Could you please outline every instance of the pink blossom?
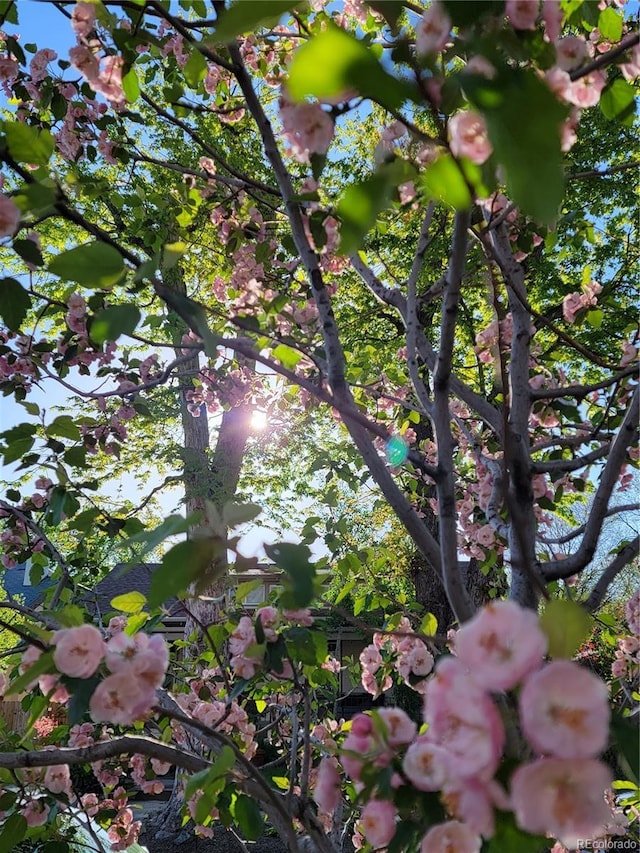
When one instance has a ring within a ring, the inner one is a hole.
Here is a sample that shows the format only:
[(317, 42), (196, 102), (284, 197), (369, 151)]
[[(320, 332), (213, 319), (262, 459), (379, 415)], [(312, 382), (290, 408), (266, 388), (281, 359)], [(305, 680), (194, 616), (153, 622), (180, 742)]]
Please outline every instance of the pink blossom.
[(578, 67), (585, 61), (588, 56), (588, 44), (584, 39), (578, 36), (570, 35), (555, 42), (556, 54), (556, 62), (558, 67), (565, 71), (570, 71)]
[(122, 74), (124, 63), (123, 57), (116, 55), (110, 54), (103, 59), (102, 66), (98, 79), (88, 80), (93, 89), (101, 94), (110, 101), (111, 105), (116, 108), (124, 106), (125, 98), (122, 86)]
[(565, 95), (565, 99), (570, 103), (582, 109), (597, 105), (600, 99), (600, 96), (607, 82), (607, 77), (603, 72), (596, 70), (573, 81)]
[(98, 812), (100, 807), (99, 804), (99, 799), (95, 793), (89, 793), (81, 796), (80, 801), (84, 810), (89, 817), (94, 817)]
[(475, 833), (486, 838), (491, 838), (495, 831), (494, 806), (506, 812), (511, 809), (507, 794), (495, 780), (484, 782), (472, 778), (445, 785), (442, 794), (442, 800), (449, 815), (462, 821)]
[(20, 210), (10, 198), (4, 194), (0, 194), (0, 237), (13, 236), (17, 229), (20, 222), (21, 214)]
[(314, 622), (314, 618), (311, 612), (308, 608), (300, 608), (302, 609), (290, 610), (284, 610), (283, 613), (284, 617), (290, 621), (309, 628)]
[(29, 800), (25, 806), (20, 810), (26, 821), (28, 827), (35, 827), (44, 825), (47, 821), (49, 816), (50, 808), (44, 799), (40, 798), (34, 798)]
[(72, 21), (72, 27), (77, 37), (84, 38), (89, 35), (94, 26), (95, 20), (95, 4), (88, 2), (77, 2), (73, 10), (71, 19)]
[(542, 7), (542, 16), (544, 24), (546, 38), (550, 41), (555, 41), (559, 37), (564, 17), (564, 13), (561, 7), (559, 0), (543, 0)]
[(434, 658), (422, 642), (418, 642), (405, 654), (401, 655), (396, 664), (396, 669), (408, 683), (411, 675), (420, 676), (426, 676), (433, 670), (434, 662)]
[(43, 695), (49, 697), (49, 701), (53, 703), (64, 704), (69, 700), (70, 696), (64, 685), (60, 683), (59, 676), (52, 674), (43, 674), (38, 679), (38, 685)]
[(394, 805), (386, 800), (371, 799), (365, 806), (362, 812), (361, 819), (362, 832), (369, 843), (374, 847), (384, 847), (389, 843), (395, 834), (397, 811)]
[(477, 113), (470, 111), (464, 111), (456, 113), (449, 119), (448, 130), (451, 151), (456, 157), (465, 156), (475, 163), (480, 164), (484, 163), (492, 153), (493, 149), (487, 135), (487, 130), (483, 117)]
[(435, 54), (442, 50), (446, 44), (449, 37), (452, 25), (451, 21), (443, 6), (438, 0), (434, 0), (425, 12), (416, 27), (416, 49), (419, 56), (427, 56)]
[(539, 12), (539, 4), (538, 0), (506, 0), (505, 7), (505, 13), (513, 27), (520, 30), (534, 30)]
[(50, 49), (46, 48), (37, 51), (31, 60), (30, 65), (30, 72), (33, 83), (39, 83), (47, 76), (48, 72), (47, 65), (57, 58), (57, 53)]
[(449, 822), (433, 826), (424, 837), (420, 849), (421, 853), (480, 853), (482, 841), (468, 826), (458, 821), (449, 821)]
[(640, 635), (640, 589), (639, 587), (625, 604), (625, 616), (629, 627), (633, 634)]
[(436, 791), (443, 788), (449, 775), (449, 761), (447, 751), (422, 736), (409, 746), (403, 760), (402, 767), (406, 776), (415, 787), (423, 791)]
[(319, 765), (316, 784), (313, 795), (315, 801), (323, 812), (331, 814), (341, 801), (341, 779), (337, 769), (337, 764), (335, 758), (323, 758)]
[(54, 634), (52, 642), (55, 646), (54, 655), (54, 662), (57, 668), (61, 673), (78, 678), (88, 678), (96, 672), (105, 653), (105, 645), (100, 631), (92, 625), (83, 625), (58, 631)]
[(479, 528), (474, 535), (475, 541), (484, 548), (491, 548), (495, 543), (495, 532), (489, 523)]
[(283, 125), (284, 137), (290, 146), (293, 156), (301, 162), (308, 162), (310, 155), (315, 154), (325, 154), (330, 146), (334, 133), (334, 123), (329, 113), (325, 111), (319, 103), (304, 102), (295, 104), (288, 101), (284, 95), (280, 100), (280, 117)]
[(15, 60), (7, 57), (0, 57), (0, 82), (11, 82), (16, 78), (19, 72), (19, 65)]
[(250, 646), (255, 645), (257, 641), (254, 628), (250, 618), (244, 615), (239, 621), (237, 626), (231, 634), (228, 643), (231, 655), (242, 655)]
[(496, 68), (483, 56), (478, 54), (471, 57), (468, 61), (464, 69), (466, 73), (479, 75), (492, 80), (496, 74)]
[(487, 690), (498, 691), (511, 689), (531, 673), (540, 667), (547, 649), (547, 640), (539, 625), (537, 614), (511, 601), (496, 601), (486, 606), (460, 628), (455, 637), (455, 649), (458, 659), (470, 672), (473, 679)]
[(274, 642), (277, 638), (275, 627), (277, 626), (279, 619), (279, 612), (275, 607), (267, 606), (258, 609), (256, 613), (256, 619), (260, 618), (263, 631), (267, 642)]
[(130, 808), (122, 808), (117, 814), (107, 832), (111, 845), (112, 851), (125, 851), (136, 842), (141, 828), (141, 821), (133, 821), (133, 814)]
[(131, 637), (123, 632), (119, 632), (112, 637), (106, 645), (105, 653), (106, 663), (112, 673), (131, 671), (147, 688), (152, 689), (161, 686), (168, 663), (168, 650), (162, 635), (148, 635), (141, 632)]
[(610, 818), (610, 811), (604, 799), (604, 792), (611, 786), (612, 776), (610, 769), (601, 762), (593, 759), (574, 760), (570, 761), (556, 758), (545, 758), (520, 766), (513, 775), (511, 782), (511, 801), (518, 825), (529, 833), (550, 834), (572, 849), (578, 846), (578, 839), (595, 838), (602, 835), (603, 827)]
[(529, 678), (523, 688), (519, 702), (522, 727), (525, 735), (537, 753), (577, 759), (594, 757), (606, 749), (610, 714), (608, 691), (604, 682), (598, 677), (575, 662), (564, 660), (557, 660), (548, 664)]
[(384, 722), (386, 733), (386, 741), (392, 747), (396, 747), (410, 743), (415, 736), (417, 729), (416, 725), (402, 709), (394, 707), (381, 708), (376, 711), (377, 716)]
[(63, 793), (71, 794), (71, 779), (68, 765), (54, 765), (46, 768), (44, 776), (44, 786), (51, 792), (55, 794)]
[(359, 657), (360, 664), (365, 670), (371, 674), (375, 674), (379, 668), (383, 665), (383, 659), (376, 645), (370, 644), (362, 651)]
[(92, 695), (89, 706), (92, 719), (96, 722), (109, 722), (121, 725), (129, 725), (141, 718), (149, 711), (155, 700), (155, 691), (147, 689), (136, 676), (132, 669), (128, 669), (110, 675), (101, 682)]
[(623, 63), (619, 66), (624, 78), (629, 82), (633, 83), (638, 76), (640, 76), (640, 44), (636, 44), (631, 51), (630, 58), (628, 62)]
[(87, 47), (83, 45), (78, 45), (73, 47), (69, 51), (69, 58), (73, 67), (75, 68), (90, 82), (97, 80), (99, 73), (99, 65), (98, 60), (92, 51)]
[(440, 660), (435, 675), (428, 681), (425, 692), (425, 721), (428, 725), (426, 738), (447, 750), (452, 774), (462, 778), (475, 777), (484, 778), (493, 775), (500, 761), (505, 735), (501, 719), (496, 707), (490, 697), (478, 687), (461, 661), (453, 657), (447, 657)]

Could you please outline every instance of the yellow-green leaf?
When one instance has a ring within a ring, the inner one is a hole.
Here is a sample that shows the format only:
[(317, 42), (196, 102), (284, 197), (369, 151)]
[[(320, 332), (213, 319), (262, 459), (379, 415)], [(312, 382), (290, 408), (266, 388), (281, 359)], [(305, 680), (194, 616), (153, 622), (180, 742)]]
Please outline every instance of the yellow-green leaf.
[(552, 599), (547, 604), (540, 618), (540, 622), (542, 629), (547, 636), (549, 644), (549, 655), (554, 658), (572, 658), (589, 635), (593, 625), (593, 618), (576, 602), (568, 600)]

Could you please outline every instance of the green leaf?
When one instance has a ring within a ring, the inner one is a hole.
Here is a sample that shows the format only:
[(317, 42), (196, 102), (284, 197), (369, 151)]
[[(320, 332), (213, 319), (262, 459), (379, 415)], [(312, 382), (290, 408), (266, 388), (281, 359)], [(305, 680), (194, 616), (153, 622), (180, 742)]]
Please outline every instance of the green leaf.
[(214, 542), (209, 539), (195, 539), (179, 543), (172, 548), (164, 555), (161, 565), (152, 574), (148, 598), (149, 607), (153, 608), (158, 606), (165, 601), (186, 592), (189, 586), (210, 569), (214, 551)]
[(12, 246), (14, 250), (22, 259), (26, 263), (36, 267), (40, 267), (44, 265), (44, 260), (41, 251), (33, 240), (17, 238), (13, 240)]
[(91, 339), (97, 344), (101, 345), (106, 341), (115, 341), (122, 335), (132, 334), (140, 321), (141, 315), (139, 310), (135, 305), (125, 304), (110, 306), (95, 316), (91, 322), (89, 331)]
[(343, 193), (338, 203), (337, 214), (341, 222), (340, 233), (340, 253), (349, 254), (360, 248), (363, 239), (375, 222), (378, 215), (390, 203), (392, 186), (385, 173), (379, 172), (359, 183), (348, 186)]
[(395, 110), (405, 101), (414, 97), (414, 91), (411, 85), (388, 74), (384, 69), (373, 52), (361, 41), (329, 22), (325, 29), (296, 51), (289, 69), (289, 75), (286, 85), (288, 94), (295, 100), (302, 100), (311, 94), (321, 100), (335, 100), (355, 90), (364, 97), (368, 97), (388, 109)]
[(69, 439), (73, 441), (80, 441), (82, 437), (79, 429), (72, 417), (67, 415), (60, 415), (46, 429), (46, 434)]
[(265, 552), (270, 559), (287, 574), (290, 580), (289, 589), (286, 589), (281, 598), (284, 602), (284, 607), (293, 609), (306, 607), (312, 602), (314, 595), (314, 582), (317, 573), (315, 567), (310, 561), (311, 553), (307, 546), (290, 543), (280, 543), (272, 545), (265, 545)]
[(599, 103), (600, 110), (606, 118), (618, 121), (626, 126), (632, 126), (635, 113), (635, 92), (634, 87), (619, 76), (606, 86), (601, 95)]
[(618, 714), (612, 714), (611, 731), (615, 747), (619, 757), (622, 761), (625, 772), (636, 784), (640, 782), (640, 769), (639, 765), (640, 749), (640, 731), (631, 718), (625, 718)]
[(291, 370), (294, 369), (302, 358), (302, 354), (296, 350), (281, 343), (280, 345), (276, 346), (272, 352), (273, 356), (286, 368)]
[(368, 5), (375, 11), (382, 15), (392, 30), (394, 30), (403, 11), (402, 4), (394, 0), (368, 0)]
[(511, 813), (497, 812), (495, 833), (485, 848), (483, 846), (483, 853), (538, 853), (549, 848), (548, 839), (542, 836), (532, 835), (518, 828), (514, 817)]
[(595, 620), (577, 603), (571, 600), (551, 599), (547, 603), (540, 619), (541, 628), (547, 636), (549, 644), (548, 654), (554, 658), (572, 658), (591, 631)]
[(18, 331), (31, 306), (31, 299), (29, 295), (19, 282), (12, 278), (5, 278), (0, 280), (0, 316), (7, 328), (11, 331)]
[(475, 24), (482, 16), (499, 14), (504, 9), (504, 4), (503, 0), (464, 0), (464, 3), (459, 0), (443, 0), (443, 4), (454, 26), (458, 26), (463, 27)]
[[(41, 849), (41, 853), (70, 853), (69, 842), (60, 840), (47, 841)], [(134, 853), (133, 849), (129, 847), (129, 853)]]
[(64, 514), (68, 518), (72, 518), (79, 509), (79, 504), (75, 497), (67, 492), (65, 488), (61, 486), (56, 486), (52, 491), (49, 500), (46, 516), (48, 522), (55, 526), (59, 524)]
[(24, 816), (18, 813), (14, 813), (4, 820), (2, 831), (0, 834), (0, 853), (8, 853), (18, 845), (24, 838), (27, 828), (27, 822)]
[(19, 163), (25, 163), (41, 165), (47, 164), (54, 150), (55, 140), (49, 131), (43, 130), (41, 131), (23, 122), (8, 122), (4, 122), (4, 132), (6, 136), (7, 146), (12, 157)]
[(419, 628), (419, 632), (427, 636), (433, 636), (437, 634), (438, 626), (437, 618), (431, 613), (426, 613), (422, 620)]
[(86, 532), (92, 529), (96, 520), (100, 515), (100, 511), (95, 508), (91, 508), (82, 512), (75, 516), (71, 525), (72, 528), (81, 532)]
[(543, 81), (532, 72), (520, 69), (504, 69), (494, 80), (488, 80), (476, 76), (464, 77), (463, 87), (470, 101), (485, 117), (495, 157), (504, 168), (508, 193), (521, 210), (546, 225), (556, 219), (564, 193), (563, 157), (560, 146), (560, 125), (567, 114), (567, 108), (560, 103)]
[(236, 800), (232, 810), (233, 815), (243, 833), (248, 840), (254, 841), (262, 836), (264, 829), (264, 819), (256, 800), (245, 795), (240, 795)]
[(50, 615), (58, 621), (62, 627), (66, 628), (73, 627), (77, 627), (85, 624), (85, 613), (78, 605), (69, 604), (61, 609), (51, 613)]
[(128, 593), (122, 594), (113, 598), (110, 603), (114, 609), (130, 614), (136, 614), (142, 611), (146, 603), (146, 598), (140, 591), (133, 591)]
[(138, 78), (135, 67), (131, 67), (127, 73), (122, 77), (122, 88), (128, 103), (133, 103), (138, 100), (141, 91)]
[(300, 0), (236, 0), (230, 7), (221, 13), (219, 22), (215, 29), (215, 41), (220, 42), (229, 42), (238, 35), (254, 30), (260, 27), (276, 24), (285, 13), (300, 5)]
[(455, 209), (466, 209), (472, 204), (472, 198), (469, 189), (459, 166), (450, 154), (443, 154), (428, 166), (421, 180), (422, 187), (428, 197), (437, 200), (441, 201)]
[(222, 518), (226, 527), (232, 528), (240, 524), (248, 522), (254, 519), (263, 511), (260, 505), (252, 503), (241, 503), (229, 502), (224, 505), (222, 509)]
[(69, 725), (75, 725), (84, 721), (89, 705), (90, 699), (101, 680), (100, 676), (92, 676), (91, 678), (85, 679), (64, 677), (63, 682), (67, 688), (71, 696), (68, 704), (67, 713), (67, 720)]
[(622, 38), (623, 20), (622, 15), (618, 14), (613, 8), (609, 7), (601, 11), (598, 17), (598, 22), (597, 27), (600, 33), (601, 37), (605, 40), (617, 43)]
[(604, 313), (602, 309), (592, 309), (587, 312), (586, 317), (586, 322), (594, 328), (598, 329), (601, 327), (604, 317)]
[(242, 605), (251, 592), (259, 588), (263, 585), (263, 581), (259, 578), (254, 580), (245, 582), (235, 587), (234, 594), (234, 598), (238, 605)]
[(173, 268), (184, 254), (187, 249), (187, 244), (177, 240), (176, 242), (165, 244), (163, 248), (162, 259), (162, 268), (164, 272)]
[(80, 246), (60, 254), (49, 263), (49, 271), (65, 280), (77, 282), (88, 287), (95, 287), (108, 289), (122, 277), (124, 270), (123, 260), (119, 252), (112, 246), (99, 242), (95, 242)]
[(46, 673), (55, 672), (55, 667), (53, 661), (53, 652), (49, 651), (42, 654), (38, 659), (26, 672), (10, 683), (9, 687), (5, 690), (5, 695), (20, 694), (29, 689), (29, 685), (41, 675)]
[(201, 52), (195, 47), (193, 47), (190, 55), (183, 69), (183, 73), (186, 81), (190, 88), (196, 89), (207, 73), (207, 63), (205, 58)]
[(212, 783), (224, 776), (235, 765), (235, 756), (233, 751), (230, 746), (224, 745), (212, 766), (212, 767), (191, 775), (185, 787), (185, 799), (188, 800), (198, 790), (202, 790), (206, 792)]
[(118, 543), (118, 547), (125, 548), (140, 544), (144, 546), (141, 551), (136, 549), (137, 557), (140, 558), (155, 548), (170, 536), (185, 533), (189, 530), (190, 526), (196, 523), (198, 517), (195, 513), (187, 518), (177, 515), (168, 516), (159, 526), (150, 530), (144, 530), (138, 533), (131, 535), (127, 540)]

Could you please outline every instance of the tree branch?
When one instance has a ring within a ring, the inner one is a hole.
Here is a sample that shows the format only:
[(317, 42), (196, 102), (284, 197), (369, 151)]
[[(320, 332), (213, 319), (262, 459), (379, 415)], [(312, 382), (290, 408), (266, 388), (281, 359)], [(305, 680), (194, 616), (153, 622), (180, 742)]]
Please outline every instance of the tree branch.
[[(540, 540), (545, 544), (552, 545), (560, 545), (568, 543), (586, 531), (587, 525), (583, 524), (563, 536), (553, 537), (539, 536)], [(623, 504), (609, 508), (605, 514), (604, 519), (626, 512), (634, 512), (640, 510), (640, 503), (630, 503), (628, 504)]]
[(458, 559), (456, 502), (453, 463), (455, 447), (451, 425), (449, 402), (451, 369), (458, 309), (466, 258), (467, 232), (470, 221), (470, 212), (464, 211), (455, 214), (451, 252), (443, 301), (440, 335), (440, 346), (433, 375), (434, 397), (431, 418), (434, 427), (438, 457), (438, 473), (436, 479), (442, 569), (445, 589), (453, 611), (459, 622), (467, 621), (475, 611), (467, 591)]
[(627, 451), (637, 433), (640, 410), (640, 390), (636, 388), (630, 405), (610, 449), (609, 456), (596, 491), (585, 527), (585, 534), (577, 552), (562, 560), (550, 561), (542, 566), (544, 578), (568, 577), (581, 571), (591, 560), (595, 552), (604, 520), (607, 516), (610, 498), (627, 455)]
[(592, 614), (599, 608), (603, 601), (608, 588), (623, 568), (639, 555), (640, 551), (640, 536), (636, 536), (636, 538), (630, 542), (618, 553), (613, 561), (605, 568), (596, 584), (588, 597), (584, 603), (585, 608)]

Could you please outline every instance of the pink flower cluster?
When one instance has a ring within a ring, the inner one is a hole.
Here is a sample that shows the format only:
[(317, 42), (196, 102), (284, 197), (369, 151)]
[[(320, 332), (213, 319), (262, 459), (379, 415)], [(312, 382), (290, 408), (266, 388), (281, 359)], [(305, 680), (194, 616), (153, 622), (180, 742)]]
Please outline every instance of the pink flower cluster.
[(573, 292), (564, 297), (563, 302), (563, 315), (566, 321), (571, 324), (575, 322), (578, 312), (585, 310), (597, 304), (597, 296), (602, 290), (602, 286), (596, 281), (592, 281), (584, 286), (582, 292)]
[(460, 111), (451, 117), (448, 124), (448, 130), (451, 152), (457, 157), (465, 156), (473, 162), (479, 165), (483, 163), (491, 156), (493, 149), (488, 137), (485, 121), (481, 115), (472, 111)]
[(323, 109), (320, 103), (293, 103), (287, 99), (286, 95), (282, 95), (280, 99), (279, 110), (284, 132), (283, 136), (290, 148), (292, 155), (301, 162), (308, 162), (312, 154), (325, 154), (330, 146), (334, 133), (334, 122), (329, 113)]
[(150, 635), (139, 633), (132, 636), (121, 632), (116, 634), (106, 643), (104, 652), (106, 664), (111, 674), (101, 681), (90, 699), (90, 713), (95, 722), (110, 722), (122, 725), (129, 725), (147, 714), (154, 703), (156, 690), (162, 685), (168, 663), (168, 649), (164, 639), (160, 634)]
[(636, 681), (640, 676), (640, 589), (638, 589), (628, 601), (625, 606), (625, 616), (631, 634), (617, 639), (617, 648), (615, 654), (615, 659), (612, 664), (612, 677), (629, 681)]
[[(487, 605), (456, 633), (453, 645), (455, 656), (442, 657), (424, 690), (426, 733), (418, 735), (415, 724), (398, 708), (385, 708), (355, 717), (340, 752), (341, 764), (358, 785), (370, 768), (392, 767), (392, 789), (409, 784), (422, 791), (438, 791), (452, 821), (430, 829), (421, 845), (424, 852), (441, 849), (480, 850), (481, 837), (491, 838), (495, 830), (494, 808), (513, 811), (519, 826), (527, 832), (549, 834), (573, 848), (579, 838), (596, 837), (611, 816), (603, 794), (611, 782), (611, 771), (596, 758), (607, 746), (610, 710), (607, 686), (591, 672), (570, 660), (543, 661), (548, 645), (535, 613), (506, 600)], [(494, 778), (502, 760), (506, 738), (505, 725), (494, 696), (519, 687), (518, 712), (520, 729), (536, 757), (519, 765), (512, 777), (508, 794)], [(373, 846), (385, 846), (394, 836), (397, 812), (392, 802), (385, 808), (365, 809), (359, 829)], [(460, 846), (439, 848), (440, 837)], [(367, 654), (375, 656), (372, 646)]]
[[(91, 697), (89, 707), (93, 721), (128, 725), (145, 716), (155, 701), (155, 691), (163, 682), (168, 662), (168, 649), (163, 636), (140, 633), (131, 636), (122, 632), (115, 633), (106, 643), (98, 629), (91, 625), (83, 625), (56, 631), (51, 641), (54, 647), (53, 660), (59, 673), (70, 678), (88, 679), (95, 675), (105, 661), (110, 673), (100, 681)], [(69, 695), (56, 674), (43, 674), (38, 679), (40, 687), (55, 702), (67, 702)], [(20, 671), (25, 672), (41, 655), (40, 649), (31, 646), (23, 657)]]
[(415, 635), (409, 621), (404, 617), (393, 634), (374, 634), (373, 643), (364, 648), (358, 659), (362, 668), (361, 681), (364, 689), (375, 698), (392, 687), (391, 672), (395, 670), (408, 686), (419, 692), (423, 692), (426, 684), (425, 679), (433, 669), (434, 659), (423, 641)]
[(438, 0), (434, 0), (425, 12), (416, 27), (416, 50), (419, 56), (427, 57), (432, 56), (442, 50), (448, 41), (452, 26), (452, 22), (443, 6)]

